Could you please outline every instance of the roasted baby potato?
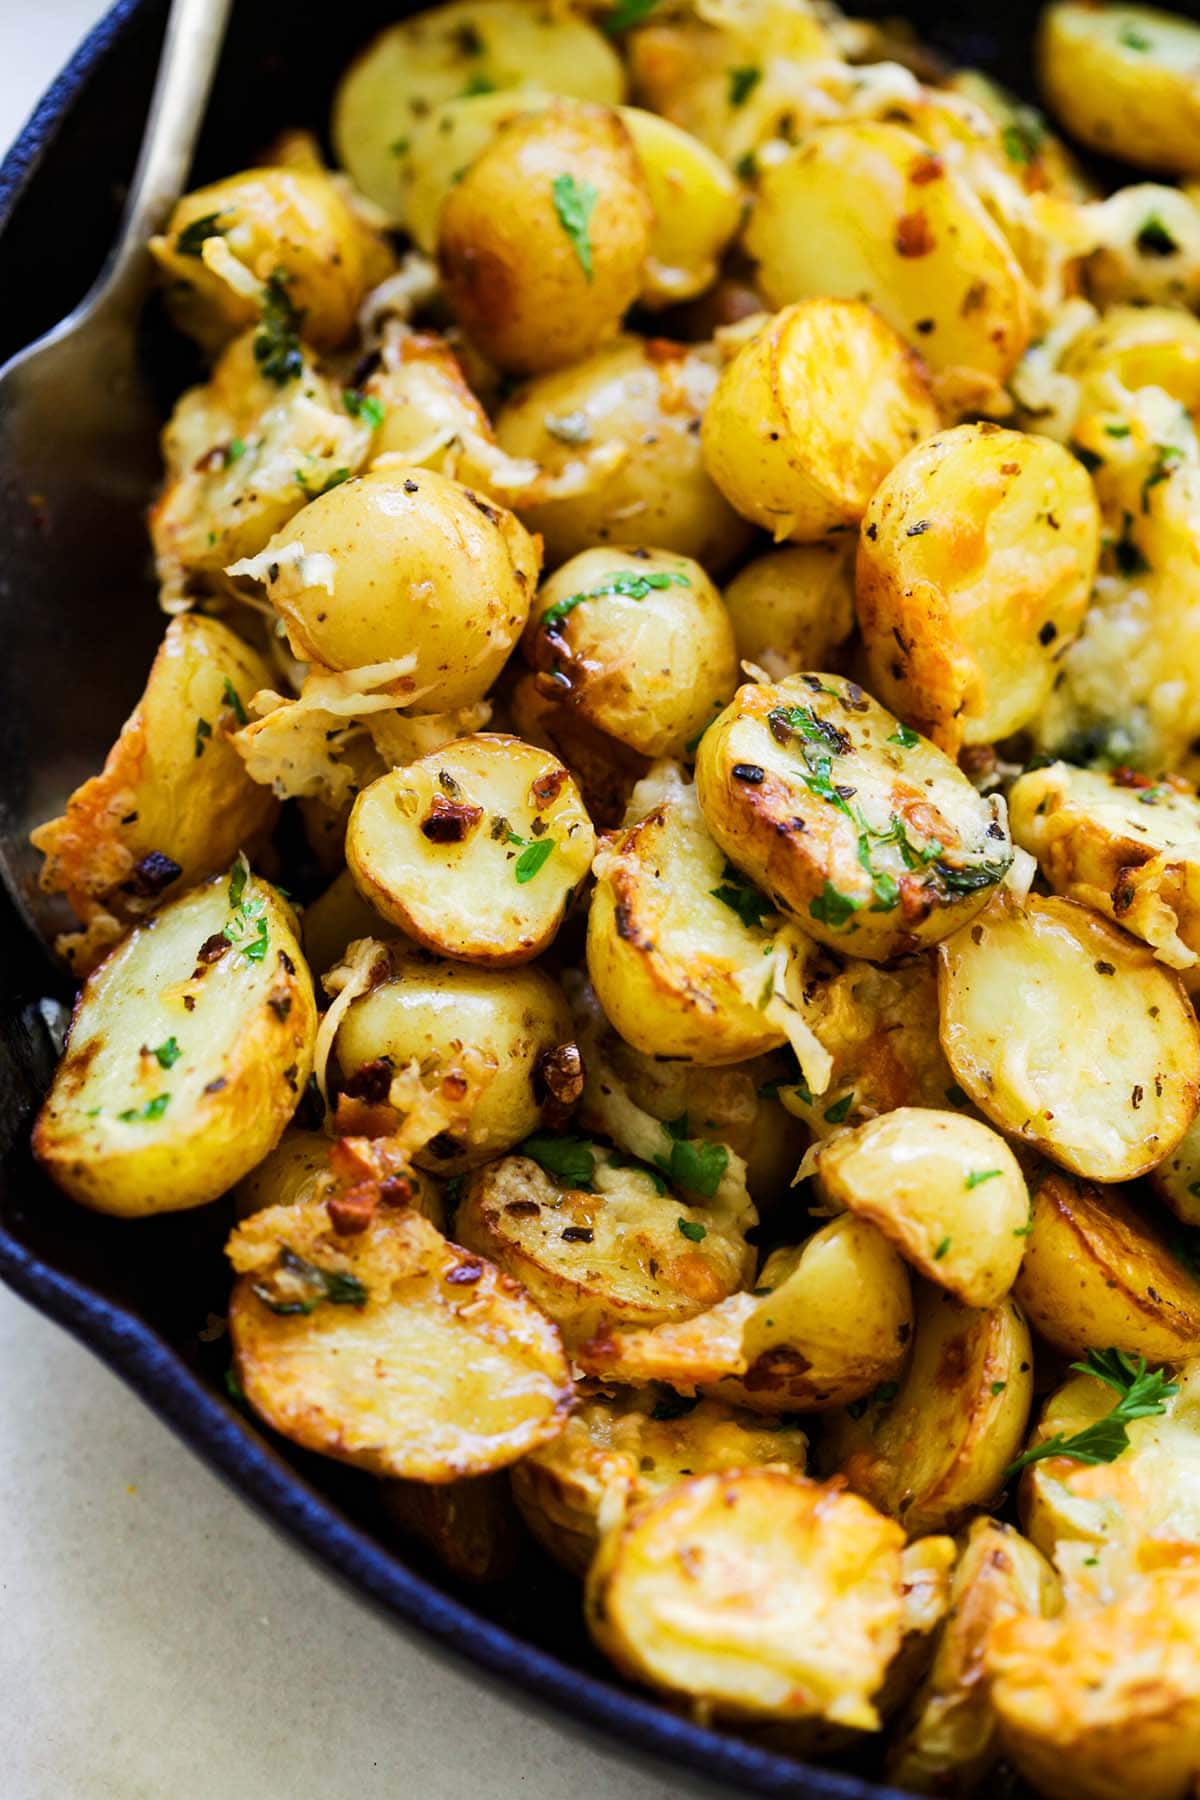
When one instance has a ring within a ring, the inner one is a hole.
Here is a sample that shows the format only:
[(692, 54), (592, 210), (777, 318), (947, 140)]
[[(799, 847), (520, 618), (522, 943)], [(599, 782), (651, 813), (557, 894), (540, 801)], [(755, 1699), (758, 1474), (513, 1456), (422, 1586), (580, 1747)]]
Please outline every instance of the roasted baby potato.
[(563, 101), (505, 124), (445, 198), (438, 220), (438, 262), (446, 292), (464, 329), (484, 354), (503, 370), (536, 374), (574, 364), (617, 335), (624, 314), (642, 289), (653, 218), (649, 189), (629, 133), (616, 112), (583, 102)]
[(830, 1201), (876, 1224), (918, 1272), (975, 1308), (997, 1305), (1014, 1285), (1024, 1249), (1030, 1201), (1020, 1167), (1005, 1141), (989, 1127), (962, 1113), (903, 1107), (830, 1137), (815, 1153), (810, 1165)]
[(922, 1685), (907, 1708), (888, 1755), (888, 1778), (907, 1791), (937, 1795), (975, 1792), (1001, 1755), (996, 1715), (979, 1672), (994, 1626), (1007, 1618), (1054, 1617), (1062, 1608), (1061, 1588), (1052, 1566), (1013, 1526), (980, 1516), (970, 1526), (951, 1580), (949, 1613), (937, 1636), (932, 1663)]
[[(1010, 374), (1026, 346), (1031, 331), (1031, 293), (1019, 262), (985, 204), (958, 170), (912, 131), (898, 124), (862, 119), (824, 125), (810, 132), (797, 150), (764, 170), (745, 242), (757, 265), (757, 281), (770, 304), (778, 308), (809, 297), (837, 295), (868, 303), (939, 373), (974, 376), (981, 400)], [(871, 396), (855, 387), (852, 405), (869, 405)]]
[(871, 960), (883, 960), (941, 940), (979, 912), (1008, 869), (1012, 854), (1001, 802), (981, 797), (948, 758), (842, 676), (798, 675), (778, 684), (745, 685), (700, 741), (696, 764), (696, 789), (708, 829), (736, 867), (812, 937)]
[(71, 794), (63, 815), (36, 828), (30, 839), (46, 858), (39, 879), (44, 891), (63, 894), (86, 929), (81, 936), (62, 940), (59, 948), (85, 973), (124, 930), (169, 894), (182, 892), (229, 862), (243, 845), (252, 851), (267, 832), (277, 810), (273, 796), (249, 779), (228, 737), (244, 716), (247, 701), (270, 677), (265, 661), (221, 622), (193, 614), (170, 622), (139, 701), (109, 754), (103, 771)]
[[(338, 1203), (360, 1186), (363, 1176), (357, 1155), (347, 1152), (345, 1140), (333, 1140), (324, 1132), (289, 1126), (274, 1149), (237, 1186), (233, 1194), (239, 1219), (268, 1207), (295, 1205), (317, 1200)], [(440, 1187), (431, 1177), (414, 1168), (405, 1174), (406, 1203), (443, 1231), (445, 1224), (445, 1208)], [(356, 1201), (343, 1209), (347, 1216), (356, 1209)]]
[(1004, 430), (986, 421), (939, 433), (907, 454), (883, 479), (866, 510), (859, 541), (855, 599), (873, 689), (888, 706), (953, 756), (963, 744), (991, 743), (1026, 726), (1042, 708), (1053, 686), (1057, 660), (1081, 628), (1097, 566), (1100, 522), (1094, 487), (1081, 463), (1052, 439)]
[(1028, 1327), (1013, 1300), (983, 1311), (969, 1309), (943, 1290), (926, 1285), (919, 1291), (912, 1357), (902, 1381), (877, 1392), (860, 1416), (844, 1413), (831, 1421), (822, 1454), (826, 1468), (843, 1472), (851, 1486), (883, 1511), (901, 1520), (911, 1536), (953, 1528), (970, 1509), (991, 1502), (1023, 1440), (1033, 1392), (1033, 1352)]
[(331, 670), (374, 672), (393, 705), (418, 706), (428, 712), (446, 711), (479, 700), (499, 672), (524, 625), (538, 577), (538, 546), (512, 514), (444, 475), (422, 469), (385, 469), (346, 481), (315, 500), (255, 558), (232, 566), (231, 573), (259, 581), (283, 622), (295, 656)]
[(581, 1368), (605, 1381), (662, 1381), (685, 1391), (700, 1389), (757, 1413), (782, 1416), (846, 1405), (892, 1381), (901, 1371), (912, 1332), (912, 1303), (906, 1266), (874, 1225), (844, 1214), (820, 1228), (800, 1246), (773, 1251), (764, 1264), (752, 1294), (739, 1294), (682, 1323), (668, 1322), (649, 1329), (606, 1330), (577, 1352)]
[(992, 1122), (1080, 1175), (1102, 1181), (1129, 1180), (1147, 1171), (1175, 1149), (1193, 1119), (1200, 1090), (1200, 1041), (1195, 1018), (1177, 978), (1154, 960), (1151, 951), (1074, 901), (1030, 896), (1022, 903), (1006, 895), (940, 949), (941, 1041), (958, 1082)]
[(71, 1197), (99, 1211), (132, 1218), (198, 1206), (217, 1198), (250, 1171), (275, 1145), (296, 1107), (312, 1066), (317, 1020), (312, 986), (286, 902), (239, 859), (229, 877), (216, 878), (163, 908), (119, 945), (86, 982), (76, 1003), (68, 1047), (34, 1128), (34, 1152), (52, 1178)]
[(723, 371), (703, 418), (702, 441), (706, 471), (737, 512), (781, 539), (808, 542), (858, 524), (879, 482), (912, 447), (937, 429), (939, 420), (919, 361), (877, 313), (857, 299), (812, 299), (784, 308), (741, 346)]
[(326, 889), (304, 909), (302, 920), (302, 941), (307, 961), (314, 975), (321, 976), (342, 958), (349, 944), (356, 939), (386, 936), (386, 925), (374, 908), (360, 894), (348, 869), (343, 868)]
[(167, 302), (175, 322), (211, 352), (248, 325), (261, 321), (254, 342), (254, 358), (270, 380), (288, 379), (295, 358), (294, 339), (301, 326), (306, 340), (319, 350), (334, 349), (348, 337), (365, 292), (389, 274), (394, 262), (384, 240), (351, 204), (336, 179), (320, 169), (266, 167), (250, 169), (188, 193), (175, 204), (164, 233), (149, 242), (164, 279)]
[(527, 962), (548, 946), (591, 866), (596, 839), (580, 796), (565, 768), (546, 752), (501, 734), (480, 734), (445, 746), (406, 768), (395, 769), (371, 784), (356, 800), (347, 832), (346, 856), (357, 886), (380, 914), (430, 950), (497, 968)]
[(779, 548), (749, 562), (727, 586), (724, 594), (739, 657), (761, 667), (774, 682), (809, 669), (837, 667), (839, 653), (855, 624), (852, 558), (846, 545), (834, 542)]
[(557, 570), (538, 592), (523, 639), (523, 652), (555, 699), (622, 744), (648, 757), (681, 757), (734, 692), (738, 677), (737, 653), (730, 621), (718, 591), (698, 563), (671, 553), (638, 547), (613, 547), (584, 551)]
[(1105, 915), (1151, 946), (1159, 960), (1176, 969), (1191, 969), (1200, 959), (1200, 802), (1190, 785), (1177, 778), (1167, 783), (1129, 771), (1103, 772), (1058, 762), (1020, 776), (1009, 793), (1010, 822), (1015, 840), (1037, 858), (1041, 870), (1054, 891)]
[(1109, 1346), (1157, 1364), (1200, 1355), (1200, 1281), (1172, 1251), (1159, 1228), (1118, 1189), (1105, 1189), (1052, 1171), (1036, 1186), (1024, 1258), (1014, 1291), (1034, 1328), (1048, 1343), (1068, 1355), (1080, 1357), (1089, 1349)]
[(680, 783), (626, 830), (603, 842), (595, 860), (596, 883), (588, 916), (587, 968), (603, 1010), (624, 1039), (646, 1055), (684, 1058), (710, 1064), (739, 1062), (785, 1044), (788, 1032), (779, 1020), (771, 936), (772, 904), (742, 881), (705, 829), (694, 788)]
[(989, 1638), (984, 1666), (1007, 1757), (1039, 1790), (1062, 1800), (1120, 1800), (1133, 1793), (1141, 1800), (1186, 1800), (1200, 1771), (1200, 1571), (1194, 1566), (1153, 1570), (1135, 1588), (1108, 1605), (1051, 1619), (1016, 1617), (998, 1622)]
[(581, 363), (527, 383), (506, 401), (496, 419), (496, 437), (505, 453), (537, 462), (547, 478), (561, 478), (572, 465), (579, 465), (579, 482), (571, 492), (522, 498), (518, 510), (529, 529), (543, 535), (547, 567), (554, 568), (579, 551), (597, 544), (637, 541), (693, 558), (716, 575), (747, 545), (752, 530), (724, 500), (703, 468), (699, 438), (701, 421), (717, 381), (717, 354), (708, 346), (624, 338)]
[(1072, 135), (1093, 149), (1144, 168), (1183, 175), (1200, 175), (1200, 26), (1176, 13), (1138, 5), (1089, 5), (1080, 0), (1057, 0), (1042, 12), (1037, 45), (1038, 74), (1042, 90), (1053, 113)]
[(442, 1483), (504, 1467), (563, 1429), (573, 1386), (557, 1330), (517, 1283), (477, 1256), (445, 1240), (430, 1222), (411, 1208), (380, 1205), (364, 1229), (338, 1233), (322, 1203), (311, 1203), (257, 1212), (234, 1231), (227, 1250), (237, 1275), (228, 1316), (235, 1371), (248, 1402), (267, 1423), (298, 1444), (383, 1476)]
[(782, 1470), (749, 1470), (693, 1476), (635, 1510), (603, 1539), (589, 1574), (584, 1608), (593, 1637), (624, 1674), (690, 1702), (708, 1715), (745, 1720), (820, 1718), (869, 1731), (879, 1723), (871, 1701), (901, 1640), (901, 1530), (860, 1498)]
[(457, 96), (512, 89), (561, 94), (614, 106), (624, 95), (624, 75), (617, 54), (597, 29), (567, 9), (531, 8), (521, 0), (453, 0), (389, 26), (367, 46), (342, 77), (335, 99), (331, 130), (337, 152), (359, 188), (399, 225), (408, 223), (404, 184), (414, 133), (435, 109)]
[(581, 793), (587, 810), (597, 828), (614, 828), (624, 821), (635, 786), (649, 773), (650, 761), (591, 725), (575, 709), (545, 692), (536, 674), (528, 670), (517, 677), (508, 696), (512, 727), (523, 740), (551, 751), (569, 769)]
[(688, 1318), (739, 1289), (748, 1280), (755, 1259), (743, 1236), (714, 1213), (676, 1199), (661, 1179), (597, 1147), (573, 1148), (569, 1174), (558, 1179), (548, 1172), (558, 1141), (550, 1140), (548, 1149), (535, 1138), (529, 1147), (548, 1159), (544, 1166), (524, 1154), (494, 1160), (470, 1175), (454, 1226), (464, 1242), (519, 1279), (560, 1328), (569, 1347), (583, 1343), (607, 1324), (653, 1324), (663, 1320)]
[(805, 1435), (795, 1424), (770, 1422), (738, 1412), (711, 1398), (691, 1402), (664, 1388), (614, 1393), (599, 1387), (583, 1395), (560, 1437), (527, 1455), (512, 1471), (513, 1493), (526, 1524), (545, 1549), (574, 1574), (585, 1576), (599, 1541), (602, 1523), (612, 1525), (618, 1512), (664, 1492), (686, 1477), (719, 1471), (767, 1466), (803, 1472), (807, 1447)]
[(393, 1074), (417, 1064), (422, 1082), (441, 1082), (455, 1072), (473, 1088), (464, 1141), (441, 1132), (415, 1157), (420, 1165), (449, 1177), (510, 1149), (548, 1120), (561, 1124), (584, 1082), (567, 1002), (557, 984), (542, 969), (497, 970), (441, 960), (415, 949), (392, 951), (390, 976), (348, 1007), (333, 1046), (342, 1074), (342, 1092), (372, 1104), (385, 1103)]

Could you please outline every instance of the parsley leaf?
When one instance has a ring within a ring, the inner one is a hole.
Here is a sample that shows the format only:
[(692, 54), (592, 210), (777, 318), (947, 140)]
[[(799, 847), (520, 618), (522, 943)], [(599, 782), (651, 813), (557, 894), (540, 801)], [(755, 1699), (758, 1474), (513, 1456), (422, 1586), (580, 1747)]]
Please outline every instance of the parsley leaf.
[(547, 862), (555, 847), (555, 839), (544, 837), (527, 846), (516, 860), (514, 872), (517, 883), (523, 885), (532, 880)]
[(727, 71), (728, 79), (728, 100), (731, 107), (740, 108), (763, 79), (763, 73), (761, 68), (751, 65), (731, 68)]
[(838, 890), (826, 879), (822, 894), (810, 901), (809, 912), (812, 917), (834, 929), (841, 929), (856, 911), (861, 909), (863, 902)]
[(1090, 1350), (1084, 1362), (1071, 1364), (1072, 1369), (1096, 1377), (1114, 1390), (1120, 1398), (1108, 1414), (1069, 1437), (1059, 1432), (1028, 1449), (1004, 1471), (1005, 1480), (1028, 1465), (1060, 1455), (1087, 1464), (1100, 1464), (1115, 1461), (1129, 1446), (1127, 1425), (1138, 1419), (1162, 1415), (1166, 1410), (1165, 1400), (1178, 1392), (1178, 1384), (1167, 1380), (1161, 1371), (1148, 1370), (1144, 1357), (1133, 1358), (1118, 1349)]
[(578, 606), (585, 601), (610, 596), (618, 596), (640, 601), (652, 591), (661, 591), (673, 586), (690, 587), (690, 579), (684, 574), (673, 571), (630, 571), (616, 571), (594, 588), (571, 595), (553, 604), (543, 612), (540, 621), (541, 628), (551, 633)]
[(727, 862), (723, 871), (724, 880), (721, 885), (710, 891), (710, 895), (720, 901), (736, 914), (743, 925), (750, 929), (759, 927), (764, 916), (772, 915), (776, 910), (770, 901), (755, 887), (746, 881), (735, 867)]
[(939, 1243), (933, 1251), (933, 1260), (941, 1260), (950, 1250), (952, 1241), (950, 1237), (946, 1236)]
[(970, 1191), (988, 1180), (1002, 1176), (1002, 1169), (988, 1169), (986, 1170), (975, 1170), (968, 1173), (965, 1179), (965, 1188)]
[(252, 894), (246, 897), (250, 874), (249, 866), (244, 855), (240, 853), (231, 873), (229, 888), (229, 901), (232, 917), (223, 929), (222, 936), (251, 962), (263, 961), (269, 942), (265, 896)]
[(350, 1273), (323, 1269), (303, 1258), (286, 1246), (281, 1246), (279, 1266), (270, 1283), (254, 1283), (251, 1290), (272, 1312), (280, 1316), (309, 1315), (321, 1302), (362, 1308), (367, 1304), (368, 1290), (358, 1278)]
[(571, 243), (578, 261), (589, 283), (593, 280), (592, 246), (588, 232), (590, 218), (599, 195), (598, 190), (588, 182), (578, 182), (571, 173), (563, 173), (554, 178), (552, 189), (554, 206), (559, 222)]
[(533, 1160), (549, 1174), (578, 1190), (591, 1191), (595, 1170), (594, 1146), (587, 1140), (577, 1136), (541, 1132), (530, 1135), (518, 1147), (519, 1152)]
[(160, 1119), (168, 1108), (170, 1097), (169, 1093), (164, 1093), (150, 1099), (142, 1109), (130, 1108), (119, 1113), (118, 1118), (123, 1122), (151, 1122)]
[(221, 216), (221, 212), (214, 212), (191, 221), (176, 236), (175, 249), (178, 254), (201, 259), (203, 243), (210, 237), (224, 235), (224, 228), (216, 223)]
[(343, 402), (347, 412), (350, 416), (364, 419), (373, 429), (382, 424), (386, 414), (384, 403), (376, 396), (363, 394), (353, 388), (343, 389)]
[(826, 1109), (823, 1114), (824, 1119), (831, 1124), (838, 1125), (844, 1122), (854, 1102), (854, 1090), (852, 1089)]
[(163, 1043), (156, 1047), (151, 1052), (163, 1070), (169, 1070), (179, 1059), (182, 1053), (175, 1037), (171, 1035)]
[(1020, 107), (1002, 131), (1002, 142), (1006, 156), (1013, 162), (1027, 167), (1039, 156), (1044, 141), (1045, 131), (1041, 117), (1033, 108)]
[(228, 677), (223, 682), (222, 697), (223, 703), (232, 710), (239, 726), (245, 726), (248, 722), (248, 716), (243, 703)]
[(671, 1182), (701, 1194), (709, 1200), (715, 1196), (728, 1165), (728, 1152), (724, 1145), (711, 1143), (706, 1140), (688, 1138), (688, 1117), (686, 1113), (678, 1119), (664, 1123), (663, 1128), (671, 1142), (669, 1154), (656, 1156), (653, 1162), (667, 1175)]
[(683, 1236), (693, 1242), (701, 1242), (707, 1235), (707, 1229), (701, 1222), (686, 1220), (680, 1215), (677, 1219), (677, 1228)]
[(198, 718), (195, 725), (194, 744), (194, 755), (197, 759), (204, 754), (207, 742), (212, 736), (212, 726), (205, 718)]
[(1164, 257), (1176, 254), (1180, 246), (1158, 216), (1151, 214), (1146, 219), (1139, 230), (1135, 241), (1140, 254), (1155, 257)]
[(887, 741), (907, 749), (916, 746), (919, 741), (919, 735), (901, 722), (895, 732), (888, 737)]
[(658, 5), (661, 0), (615, 0), (600, 22), (607, 35), (615, 35), (643, 22)]
[(287, 274), (277, 269), (268, 279), (263, 291), (262, 319), (253, 339), (253, 354), (263, 376), (276, 386), (283, 386), (303, 372), (303, 357), (299, 342), (299, 331), (304, 314), (296, 309), (287, 292)]

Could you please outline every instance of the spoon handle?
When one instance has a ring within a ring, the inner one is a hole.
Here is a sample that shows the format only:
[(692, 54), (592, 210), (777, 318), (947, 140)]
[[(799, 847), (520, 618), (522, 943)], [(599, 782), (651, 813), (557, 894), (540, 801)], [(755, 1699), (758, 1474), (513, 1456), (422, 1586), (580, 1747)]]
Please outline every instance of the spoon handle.
[(165, 38), (146, 127), (115, 246), (85, 305), (85, 311), (104, 303), (120, 304), (140, 299), (144, 273), (145, 245), (149, 236), (161, 228), (186, 179), (216, 69), (232, 0), (172, 0)]

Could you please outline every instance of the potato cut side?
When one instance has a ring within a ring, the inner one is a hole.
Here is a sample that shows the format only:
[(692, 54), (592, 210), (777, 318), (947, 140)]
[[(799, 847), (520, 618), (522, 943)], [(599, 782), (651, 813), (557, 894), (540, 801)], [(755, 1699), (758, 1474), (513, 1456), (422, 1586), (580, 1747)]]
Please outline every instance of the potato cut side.
[[(558, 1323), (569, 1346), (576, 1346), (610, 1323), (653, 1324), (663, 1320), (688, 1318), (734, 1293), (750, 1278), (754, 1256), (743, 1236), (702, 1207), (688, 1206), (673, 1196), (662, 1179), (628, 1166), (598, 1148), (585, 1149), (585, 1165), (572, 1174), (576, 1186), (555, 1178), (529, 1156), (510, 1156), (490, 1163), (469, 1178), (455, 1225), (463, 1241), (522, 1281), (545, 1311)], [(549, 1161), (563, 1140), (535, 1141), (532, 1146)]]
[(779, 539), (809, 542), (858, 523), (880, 481), (908, 450), (938, 427), (938, 416), (919, 362), (878, 314), (857, 300), (815, 299), (784, 309), (738, 350), (721, 376), (703, 419), (702, 442), (707, 472), (737, 511)]
[(811, 937), (871, 960), (884, 960), (938, 941), (977, 913), (1007, 872), (1013, 855), (1001, 801), (981, 797), (951, 760), (842, 676), (805, 674), (780, 683), (744, 685), (700, 742), (695, 785), (708, 829), (733, 863)]
[(1132, 1592), (1100, 1608), (1050, 1619), (1016, 1618), (998, 1623), (988, 1643), (985, 1667), (1007, 1757), (1041, 1791), (1069, 1800), (1113, 1800), (1130, 1793), (1142, 1800), (1186, 1800), (1200, 1765), (1200, 1571), (1194, 1567), (1153, 1571)]
[(512, 1472), (513, 1493), (526, 1524), (546, 1550), (572, 1572), (584, 1577), (604, 1529), (624, 1510), (660, 1494), (688, 1476), (726, 1470), (768, 1466), (803, 1472), (807, 1448), (806, 1434), (793, 1424), (769, 1424), (711, 1399), (686, 1400), (669, 1389), (647, 1388), (612, 1395), (603, 1389), (584, 1395), (560, 1436), (526, 1456)]
[[(914, 132), (894, 123), (861, 120), (827, 125), (806, 134), (805, 143), (764, 172), (745, 244), (758, 264), (758, 281), (769, 302), (778, 308), (812, 295), (838, 294), (869, 303), (935, 370), (975, 376), (981, 399), (1006, 379), (1024, 350), (1030, 334), (1031, 314), (1029, 284), (1011, 248), (981, 199), (962, 176)], [(855, 381), (838, 400), (850, 413), (871, 399)]]
[(595, 846), (594, 831), (573, 780), (556, 758), (511, 736), (481, 734), (460, 740), (376, 780), (356, 800), (347, 834), (346, 859), (360, 891), (383, 917), (391, 920), (427, 949), (483, 965), (505, 967), (529, 961), (549, 945), (590, 868)]
[(364, 1230), (338, 1234), (324, 1204), (312, 1203), (257, 1212), (234, 1232), (227, 1249), (237, 1275), (228, 1316), (237, 1374), (249, 1404), (269, 1425), (302, 1446), (378, 1474), (441, 1484), (507, 1466), (561, 1430), (574, 1391), (557, 1330), (519, 1284), (482, 1258), (446, 1240), (429, 1221), (408, 1207), (380, 1206)]
[(1107, 1189), (1052, 1171), (1036, 1187), (1024, 1260), (1016, 1284), (1016, 1294), (1035, 1330), (1057, 1349), (1078, 1358), (1091, 1349), (1112, 1347), (1155, 1363), (1172, 1362), (1200, 1354), (1200, 1281), (1174, 1252), (1164, 1232), (1119, 1189)]
[(1009, 1145), (985, 1124), (959, 1113), (903, 1107), (833, 1137), (815, 1154), (812, 1166), (830, 1200), (875, 1224), (921, 1274), (973, 1307), (996, 1305), (1014, 1284), (1024, 1250), (1030, 1200), (1023, 1175)]
[(134, 1217), (192, 1207), (214, 1200), (255, 1167), (277, 1142), (296, 1107), (312, 1068), (317, 1019), (312, 983), (297, 942), (294, 917), (281, 897), (239, 860), (230, 876), (211, 881), (174, 902), (132, 933), (89, 978), (77, 1001), (67, 1048), (33, 1132), (34, 1152), (57, 1184), (72, 1197), (102, 1212)]
[(1102, 1181), (1128, 1180), (1148, 1171), (1176, 1147), (1193, 1119), (1200, 1093), (1200, 1040), (1195, 1017), (1177, 978), (1157, 964), (1150, 951), (1084, 907), (1070, 901), (1032, 896), (1022, 903), (1004, 898), (975, 923), (955, 936), (940, 949), (941, 1040), (958, 1081), (987, 1116), (1006, 1133), (1035, 1145), (1073, 1172)]
[(47, 892), (63, 894), (88, 931), (59, 945), (74, 967), (86, 973), (129, 924), (144, 916), (169, 893), (172, 898), (228, 864), (243, 845), (252, 849), (268, 828), (278, 807), (272, 795), (249, 779), (230, 740), (252, 695), (271, 680), (266, 662), (219, 621), (193, 613), (171, 620), (151, 668), (144, 693), (106, 759), (104, 770), (72, 793), (63, 815), (36, 828), (30, 840), (45, 857), (39, 882)]
[(1060, 0), (1043, 11), (1037, 43), (1038, 73), (1043, 92), (1056, 117), (1070, 133), (1091, 148), (1148, 169), (1190, 176), (1200, 173), (1200, 25), (1171, 11), (1137, 5), (1092, 6), (1077, 0)]
[(623, 1673), (724, 1718), (823, 1719), (870, 1731), (879, 1721), (871, 1700), (900, 1641), (903, 1532), (861, 1499), (799, 1476), (771, 1469), (692, 1477), (641, 1509), (605, 1538), (589, 1574), (584, 1607), (592, 1635)]
[(824, 1451), (829, 1465), (845, 1474), (851, 1486), (891, 1516), (902, 1520), (910, 1536), (953, 1528), (971, 1508), (988, 1505), (1001, 1486), (1004, 1472), (1022, 1444), (1033, 1392), (1033, 1353), (1028, 1327), (1011, 1298), (988, 1310), (968, 1309), (944, 1291), (926, 1285), (919, 1293), (912, 1359), (900, 1384), (876, 1393), (864, 1414), (844, 1414), (832, 1423)]
[(902, 1260), (873, 1224), (844, 1214), (820, 1228), (800, 1246), (774, 1250), (764, 1264), (752, 1294), (737, 1294), (693, 1318), (645, 1329), (605, 1330), (577, 1351), (580, 1367), (602, 1380), (630, 1383), (659, 1380), (689, 1392), (701, 1389), (757, 1413), (778, 1416), (840, 1407), (871, 1392), (900, 1374), (912, 1334), (913, 1312), (908, 1275)]
[(986, 422), (937, 433), (900, 460), (877, 488), (865, 515), (859, 541), (856, 598), (873, 690), (900, 715), (954, 756), (963, 744), (989, 744), (1030, 724), (1050, 696), (1058, 660), (1079, 632), (1087, 608), (1099, 552), (1099, 515), (1093, 482), (1079, 460), (1052, 439), (1006, 430)]
[(976, 1789), (1001, 1756), (997, 1717), (978, 1673), (993, 1627), (1007, 1618), (1050, 1617), (1061, 1611), (1062, 1595), (1056, 1573), (1039, 1551), (1011, 1526), (983, 1517), (973, 1520), (951, 1579), (949, 1615), (939, 1632), (930, 1669), (902, 1719), (888, 1756), (888, 1778), (909, 1792), (935, 1794), (968, 1792)]
[(1200, 959), (1200, 802), (1191, 786), (1178, 779), (1160, 782), (1131, 771), (1101, 772), (1059, 762), (1020, 776), (1009, 794), (1011, 827), (1016, 841), (1037, 858), (1040, 868), (1055, 892), (1100, 912), (1152, 946), (1159, 960), (1176, 969), (1193, 968)]

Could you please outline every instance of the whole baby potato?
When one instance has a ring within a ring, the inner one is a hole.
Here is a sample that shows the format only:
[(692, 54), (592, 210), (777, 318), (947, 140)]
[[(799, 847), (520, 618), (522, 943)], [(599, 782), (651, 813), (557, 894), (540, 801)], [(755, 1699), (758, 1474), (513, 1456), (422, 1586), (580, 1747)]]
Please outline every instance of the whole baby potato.
[(1090, 5), (1077, 0), (1061, 0), (1043, 11), (1037, 45), (1038, 72), (1042, 89), (1056, 116), (1074, 136), (1091, 148), (1146, 168), (1178, 174), (1200, 174), (1200, 25), (1173, 12), (1139, 5)]
[(749, 562), (726, 587), (724, 597), (732, 623), (739, 656), (761, 667), (776, 682), (807, 669), (838, 668), (837, 654), (854, 628), (853, 562), (846, 544), (834, 541), (775, 549)]
[(448, 296), (466, 332), (493, 361), (509, 371), (534, 372), (567, 366), (617, 334), (622, 317), (641, 290), (653, 216), (645, 177), (626, 127), (614, 112), (597, 106), (561, 102), (551, 109), (516, 119), (502, 129), (448, 195), (439, 217), (438, 258)]
[(255, 557), (230, 571), (259, 580), (284, 623), (294, 655), (333, 670), (346, 670), (411, 658), (412, 669), (396, 675), (390, 689), (398, 702), (436, 713), (480, 700), (494, 681), (524, 625), (540, 568), (537, 544), (510, 512), (448, 477), (422, 468), (377, 470), (348, 481), (313, 501)]
[(522, 650), (555, 698), (628, 747), (652, 757), (679, 756), (734, 693), (738, 667), (732, 627), (718, 591), (697, 562), (663, 551), (636, 547), (586, 550), (561, 567), (541, 588), (524, 634)]

